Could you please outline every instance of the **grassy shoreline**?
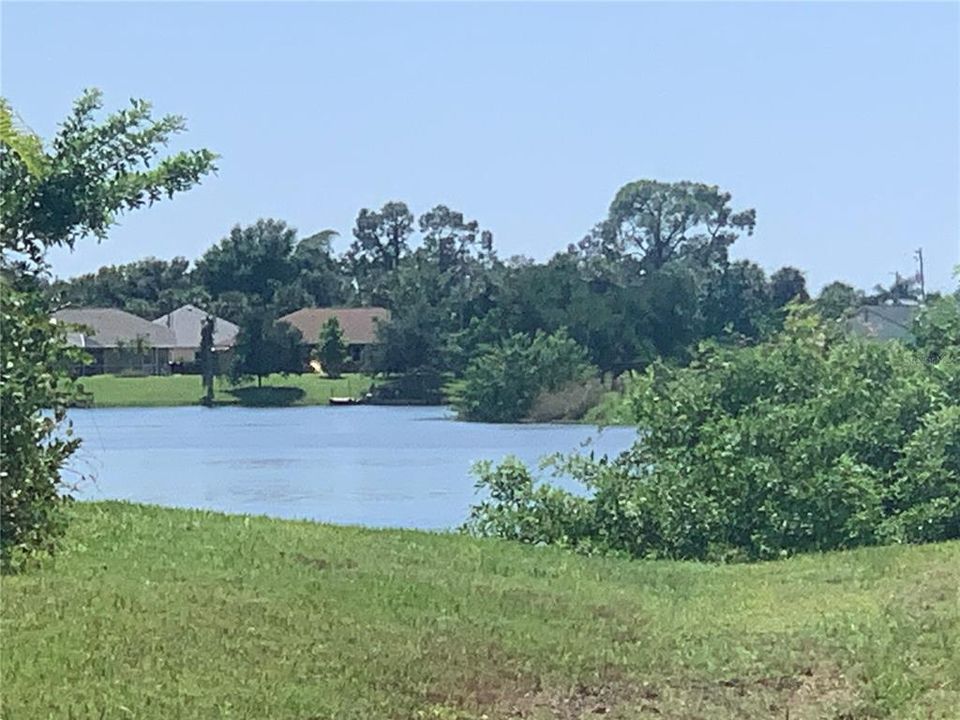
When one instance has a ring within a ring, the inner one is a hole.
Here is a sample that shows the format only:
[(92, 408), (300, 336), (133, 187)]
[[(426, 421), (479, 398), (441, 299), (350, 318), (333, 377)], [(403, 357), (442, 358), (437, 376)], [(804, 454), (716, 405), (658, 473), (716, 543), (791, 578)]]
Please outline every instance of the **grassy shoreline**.
[(475, 720), (485, 718), (721, 718), (950, 718), (960, 703), (960, 543), (864, 549), (753, 565), (723, 566), (578, 557), (560, 550), (423, 532), (345, 527), (114, 503), (76, 503), (64, 551), (23, 575), (3, 578), (3, 675), (5, 717), (404, 718)]
[[(226, 405), (280, 406), (325, 405), (331, 396), (359, 397), (368, 390), (372, 381), (368, 375), (348, 374), (334, 380), (313, 374), (291, 375), (286, 376), (275, 374), (265, 378), (261, 389), (254, 383), (235, 386), (218, 377), (215, 387), (215, 403)], [(121, 377), (114, 375), (97, 375), (80, 378), (80, 383), (91, 396), (91, 406), (99, 408), (114, 407), (152, 407), (198, 405), (202, 394), (200, 377), (196, 375), (178, 375), (135, 377)]]

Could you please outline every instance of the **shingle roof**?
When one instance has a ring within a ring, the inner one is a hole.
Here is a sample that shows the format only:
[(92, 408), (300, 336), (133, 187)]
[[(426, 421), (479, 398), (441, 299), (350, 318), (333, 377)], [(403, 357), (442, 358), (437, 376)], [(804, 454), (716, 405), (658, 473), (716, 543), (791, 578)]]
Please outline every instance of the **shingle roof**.
[[(184, 348), (199, 348), (201, 339), (202, 325), (209, 313), (193, 305), (187, 304), (153, 321), (154, 324), (170, 329), (174, 334), (177, 347)], [(221, 318), (215, 318), (214, 331), (214, 348), (227, 348), (234, 346), (239, 326)]]
[(863, 306), (852, 316), (847, 320), (847, 326), (852, 333), (859, 336), (882, 340), (906, 340), (912, 338), (912, 325), (921, 308), (917, 305), (878, 305), (876, 306)]
[(72, 308), (58, 311), (52, 316), (56, 321), (75, 326), (82, 326), (82, 331), (73, 330), (68, 333), (68, 341), (72, 344), (87, 348), (108, 347), (118, 347), (118, 342), (127, 343), (135, 342), (138, 337), (144, 338), (151, 347), (164, 348), (176, 347), (176, 338), (171, 330), (154, 324), (137, 316), (115, 308)]
[(376, 331), (376, 321), (389, 321), (391, 315), (387, 309), (379, 307), (365, 307), (361, 308), (304, 308), (279, 318), (279, 322), (286, 322), (300, 330), (306, 343), (317, 344), (322, 326), (332, 317), (336, 317), (340, 324), (346, 344), (368, 345), (377, 342)]

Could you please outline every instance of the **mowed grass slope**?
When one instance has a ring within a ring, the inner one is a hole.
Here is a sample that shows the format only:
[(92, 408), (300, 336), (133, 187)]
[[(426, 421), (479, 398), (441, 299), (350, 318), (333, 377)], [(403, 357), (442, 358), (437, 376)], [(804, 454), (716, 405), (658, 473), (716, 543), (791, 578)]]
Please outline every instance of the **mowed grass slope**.
[(753, 565), (721, 566), (579, 557), (557, 549), (410, 531), (360, 529), (112, 503), (75, 505), (66, 550), (26, 574), (3, 578), (2, 675), (3, 718), (24, 718), (392, 718), (729, 718), (957, 718), (960, 705), (960, 544), (880, 548)]
[[(221, 404), (282, 405), (306, 405), (327, 404), (330, 396), (347, 396), (354, 397), (364, 394), (370, 387), (370, 377), (351, 373), (335, 380), (313, 374), (291, 375), (286, 376), (275, 374), (264, 379), (262, 388), (257, 388), (256, 383), (234, 386), (219, 378), (215, 385), (215, 402)], [(93, 407), (158, 406), (197, 405), (202, 395), (201, 380), (198, 375), (179, 375), (136, 377), (122, 377), (114, 375), (98, 375), (81, 378), (80, 383), (91, 396)]]

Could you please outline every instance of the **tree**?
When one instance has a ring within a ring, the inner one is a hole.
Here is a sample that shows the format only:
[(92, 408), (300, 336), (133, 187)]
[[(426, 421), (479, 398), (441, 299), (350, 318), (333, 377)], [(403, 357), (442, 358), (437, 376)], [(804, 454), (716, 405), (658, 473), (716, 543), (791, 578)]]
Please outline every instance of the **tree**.
[(438, 205), (422, 215), (419, 220), (420, 228), (423, 235), (423, 248), (427, 256), (434, 262), (441, 273), (462, 267), (468, 258), (476, 252), (480, 252), (480, 257), (493, 255), (493, 239), (491, 231), (480, 231), (478, 221), (466, 221), (462, 212), (452, 210), (444, 205)]
[(198, 356), (201, 372), (202, 386), (204, 393), (201, 404), (212, 407), (214, 398), (214, 380), (217, 369), (216, 364), (217, 360), (214, 351), (214, 342), (215, 320), (213, 316), (207, 315), (201, 326), (201, 338)]
[(875, 285), (872, 294), (865, 296), (864, 303), (870, 305), (901, 304), (905, 301), (912, 303), (918, 302), (922, 299), (920, 287), (917, 277), (902, 276), (897, 272), (893, 281), (889, 287), (885, 287), (881, 284)]
[(436, 306), (419, 299), (411, 305), (404, 306), (393, 313), (389, 322), (378, 324), (377, 333), (377, 343), (371, 347), (365, 362), (367, 369), (375, 373), (406, 373), (427, 369), (438, 371), (443, 370), (443, 346), (445, 334), (445, 324), (441, 312)]
[(404, 202), (393, 201), (385, 204), (380, 211), (360, 209), (353, 231), (354, 239), (346, 255), (346, 262), (355, 280), (361, 300), (367, 302), (382, 302), (386, 288), (387, 276), (398, 268), (408, 249), (409, 237), (414, 228), (414, 217)]
[(203, 305), (208, 298), (205, 292), (194, 280), (189, 270), (189, 261), (182, 257), (176, 257), (169, 261), (149, 257), (142, 260), (122, 265), (101, 267), (96, 273), (85, 274), (67, 281), (56, 281), (49, 286), (48, 293), (55, 303), (97, 307), (116, 307), (152, 320), (188, 303)]
[(293, 251), (293, 259), (297, 272), (296, 287), (311, 300), (297, 307), (312, 305), (323, 307), (338, 305), (346, 300), (346, 284), (340, 263), (334, 255), (331, 242), (340, 234), (333, 230), (326, 229), (300, 240)]
[(842, 319), (859, 306), (863, 301), (863, 293), (840, 281), (836, 281), (824, 286), (814, 303), (818, 312), (824, 319), (835, 320)]
[(704, 325), (703, 332), (706, 337), (723, 338), (733, 334), (752, 339), (758, 339), (774, 324), (773, 307), (769, 286), (763, 269), (754, 263), (745, 260), (727, 264), (721, 270), (708, 273), (702, 306)]
[(287, 323), (278, 322), (272, 313), (264, 309), (249, 311), (241, 323), (234, 347), (234, 359), (231, 368), (231, 377), (235, 382), (244, 377), (256, 377), (258, 387), (262, 387), (263, 378), (274, 373), (288, 374), (302, 372), (306, 355), (301, 332)]
[(786, 266), (774, 272), (770, 277), (768, 282), (771, 301), (776, 308), (781, 308), (794, 301), (804, 303), (809, 301), (810, 297), (807, 291), (805, 277), (801, 271), (792, 267)]
[(336, 317), (331, 317), (321, 328), (318, 347), (317, 356), (325, 373), (332, 378), (340, 377), (347, 355), (347, 349), (339, 322)]
[(756, 211), (751, 209), (735, 212), (730, 206), (731, 195), (715, 186), (689, 182), (666, 183), (649, 180), (642, 180), (623, 185), (610, 205), (608, 216), (587, 239), (584, 248), (608, 257), (619, 258), (625, 256), (635, 259), (641, 272), (645, 272), (661, 268), (671, 261), (683, 257), (692, 257), (701, 263), (725, 262), (729, 247), (743, 230), (752, 235), (756, 219)]
[(0, 307), (0, 408), (0, 447), (4, 448), (0, 481), (0, 567), (17, 568), (32, 552), (53, 549), (65, 522), (60, 509), (67, 495), (60, 472), (79, 444), (66, 420), (66, 410), (81, 392), (68, 375), (68, 367), (82, 361), (84, 354), (66, 344), (64, 327), (50, 323), (51, 305), (41, 289), (49, 274), (45, 256), (49, 247), (73, 247), (78, 239), (92, 235), (101, 239), (121, 214), (189, 189), (214, 169), (214, 155), (206, 150), (184, 151), (156, 160), (164, 145), (186, 127), (180, 116), (153, 117), (149, 103), (133, 99), (129, 108), (98, 118), (103, 105), (99, 91), (85, 91), (49, 145), (20, 125), (8, 103), (0, 99)]
[(241, 293), (254, 299), (254, 305), (266, 305), (272, 303), (277, 289), (293, 281), (297, 274), (292, 255), (296, 244), (296, 231), (281, 220), (261, 219), (252, 225), (245, 227), (235, 226), (227, 237), (206, 252), (196, 264), (195, 273), (200, 282), (212, 298), (217, 299), (229, 292)]
[(931, 300), (921, 311), (914, 322), (912, 330), (915, 345), (932, 363), (953, 353), (956, 359), (960, 362), (960, 298), (955, 295), (947, 295)]
[(3, 100), (0, 123), (2, 136), (3, 208), (3, 250), (27, 257), (35, 267), (43, 264), (46, 250), (57, 245), (73, 248), (77, 240), (90, 235), (102, 240), (119, 215), (189, 189), (214, 168), (215, 155), (207, 150), (183, 151), (154, 162), (163, 147), (186, 127), (183, 118), (171, 114), (155, 119), (148, 101), (132, 100), (129, 108), (115, 112), (98, 124), (97, 115), (103, 105), (100, 91), (85, 90), (46, 151), (38, 137), (17, 129), (11, 107)]

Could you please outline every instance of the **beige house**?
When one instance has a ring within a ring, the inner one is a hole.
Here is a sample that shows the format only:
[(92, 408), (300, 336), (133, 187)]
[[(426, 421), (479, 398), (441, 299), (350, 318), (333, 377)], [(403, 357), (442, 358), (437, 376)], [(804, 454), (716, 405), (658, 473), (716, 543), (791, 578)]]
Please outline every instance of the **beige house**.
[(84, 349), (92, 358), (92, 362), (73, 369), (79, 374), (86, 375), (129, 372), (154, 375), (169, 373), (170, 352), (177, 346), (174, 333), (168, 328), (154, 324), (135, 315), (115, 308), (75, 308), (57, 311), (53, 316), (54, 321), (68, 326), (67, 339), (70, 344)]
[(306, 344), (312, 346), (317, 346), (322, 327), (328, 320), (335, 317), (339, 322), (350, 359), (355, 363), (360, 361), (362, 352), (364, 348), (377, 342), (377, 323), (388, 322), (390, 318), (390, 311), (381, 307), (342, 308), (327, 307), (329, 308), (304, 308), (279, 318), (277, 322), (286, 322), (300, 331)]

